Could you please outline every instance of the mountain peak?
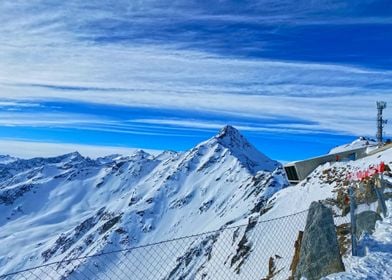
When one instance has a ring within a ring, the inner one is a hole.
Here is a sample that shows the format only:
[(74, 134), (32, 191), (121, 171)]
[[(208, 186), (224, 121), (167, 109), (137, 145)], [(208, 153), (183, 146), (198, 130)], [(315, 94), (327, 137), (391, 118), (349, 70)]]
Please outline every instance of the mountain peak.
[(234, 156), (245, 166), (253, 173), (262, 170), (271, 172), (276, 169), (279, 165), (277, 162), (272, 160), (262, 153), (255, 148), (235, 127), (229, 125), (225, 125), (216, 136), (201, 145), (208, 143), (209, 145), (213, 145), (217, 144), (222, 146), (229, 150), (232, 156)]
[(64, 159), (73, 160), (79, 160), (84, 159), (82, 155), (77, 151), (69, 153), (63, 155), (58, 158), (60, 158), (64, 160)]
[(242, 136), (238, 130), (232, 126), (230, 125), (225, 125), (220, 131), (217, 136), (218, 138), (231, 137), (240, 137)]
[(0, 155), (0, 164), (6, 164), (11, 163), (17, 160), (17, 159), (8, 155)]
[(247, 140), (237, 129), (232, 126), (228, 125), (226, 125), (226, 126), (222, 128), (218, 134), (214, 137), (216, 139), (223, 145), (229, 148), (240, 147), (248, 147), (251, 145), (250, 144)]

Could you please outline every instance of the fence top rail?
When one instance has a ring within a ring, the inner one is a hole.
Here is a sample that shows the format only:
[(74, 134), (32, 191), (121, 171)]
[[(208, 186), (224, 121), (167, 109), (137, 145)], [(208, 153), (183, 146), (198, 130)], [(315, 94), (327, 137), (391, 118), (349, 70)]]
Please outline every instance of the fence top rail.
[[(54, 265), (58, 265), (92, 258), (102, 256), (119, 253), (128, 252), (139, 249), (146, 248), (163, 244), (182, 240), (194, 238), (202, 236), (209, 235), (229, 230), (241, 228), (249, 226), (246, 224), (242, 224), (240, 225), (235, 225), (224, 227), (219, 229), (191, 235), (174, 238), (153, 243), (150, 243), (141, 245), (107, 252), (103, 252), (86, 256), (69, 259), (47, 263), (37, 266), (5, 274), (0, 275), (0, 279), (7, 277), (34, 270)], [(254, 223), (257, 225), (292, 217), (310, 211), (307, 209), (295, 213), (265, 220), (258, 220)]]

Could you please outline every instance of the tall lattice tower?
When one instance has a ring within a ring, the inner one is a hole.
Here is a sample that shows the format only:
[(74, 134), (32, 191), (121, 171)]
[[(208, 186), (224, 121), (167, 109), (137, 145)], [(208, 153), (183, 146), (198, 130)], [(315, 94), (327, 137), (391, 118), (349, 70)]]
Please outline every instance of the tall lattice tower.
[(387, 107), (387, 103), (383, 101), (378, 101), (377, 104), (377, 108), (378, 112), (377, 117), (377, 140), (380, 146), (383, 142), (383, 129), (385, 124), (387, 124), (387, 120), (384, 120), (383, 117), (383, 110)]

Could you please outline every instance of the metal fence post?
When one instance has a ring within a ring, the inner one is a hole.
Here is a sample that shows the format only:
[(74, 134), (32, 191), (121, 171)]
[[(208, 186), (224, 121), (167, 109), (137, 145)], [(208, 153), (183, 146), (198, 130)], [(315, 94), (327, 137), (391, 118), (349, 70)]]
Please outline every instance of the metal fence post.
[(381, 172), (378, 179), (378, 184), (375, 186), (374, 187), (378, 201), (380, 207), (384, 217), (388, 216), (387, 215), (387, 209), (383, 193), (384, 188), (383, 187), (383, 175)]
[(350, 202), (350, 206), (351, 226), (351, 231), (352, 251), (352, 256), (357, 256), (357, 248), (356, 229), (356, 220), (355, 213), (356, 205), (354, 192), (353, 185), (350, 185), (349, 190)]

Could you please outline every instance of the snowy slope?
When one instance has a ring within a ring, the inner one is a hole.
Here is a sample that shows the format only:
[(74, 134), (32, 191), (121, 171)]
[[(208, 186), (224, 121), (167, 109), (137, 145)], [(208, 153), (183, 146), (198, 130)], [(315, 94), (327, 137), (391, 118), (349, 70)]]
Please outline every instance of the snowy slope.
[[(12, 160), (0, 167), (0, 274), (61, 260), (137, 246), (205, 232), (211, 233), (193, 238), (179, 240), (173, 243), (165, 243), (151, 249), (136, 251), (128, 255), (110, 255), (113, 261), (102, 265), (98, 260), (90, 259), (65, 264), (61, 273), (67, 275), (77, 268), (77, 273), (97, 278), (110, 272), (120, 279), (124, 268), (118, 265), (125, 256), (128, 262), (144, 260), (132, 274), (133, 279), (249, 279), (249, 274), (261, 279), (267, 275), (269, 256), (279, 256), (276, 263), (279, 270), (278, 279), (287, 279), (295, 241), (299, 230), (305, 227), (306, 212), (278, 220), (273, 219), (307, 210), (312, 201), (319, 200), (327, 201), (335, 211), (337, 216), (342, 214), (341, 199), (346, 191), (343, 182), (349, 172), (367, 168), (383, 161), (392, 167), (392, 148), (357, 161), (328, 163), (318, 168), (297, 186), (289, 187), (282, 166), (259, 152), (234, 128), (227, 126), (214, 137), (183, 153), (165, 152), (159, 155), (152, 155), (140, 150), (129, 156), (114, 155), (93, 160), (74, 153), (52, 158), (37, 158), (29, 160)], [(353, 267), (366, 265), (367, 259), (344, 260)], [(379, 257), (378, 251), (368, 259)], [(387, 220), (382, 227), (388, 228)], [(380, 235), (390, 230), (385, 228)], [(13, 244), (11, 250), (7, 244)], [(245, 225), (239, 228), (235, 225)]]
[[(264, 220), (287, 215), (308, 209), (312, 202), (321, 200), (330, 205), (334, 211), (335, 215), (335, 223), (340, 224), (349, 221), (349, 214), (344, 211), (342, 200), (348, 192), (346, 185), (346, 181), (347, 175), (354, 172), (368, 169), (371, 166), (376, 166), (382, 162), (392, 167), (392, 148), (355, 161), (327, 163), (319, 167), (313, 172), (304, 181), (300, 182), (297, 186), (286, 188), (276, 193), (268, 202), (266, 207), (271, 208), (267, 213), (263, 215)], [(391, 279), (392, 272), (391, 268), (392, 246), (392, 230), (391, 215), (383, 221), (378, 223), (376, 232), (369, 237), (368, 246), (369, 254), (363, 257), (350, 257), (348, 252), (343, 258), (347, 272), (330, 276), (326, 279)], [(358, 205), (357, 213), (367, 210), (371, 210), (376, 211), (378, 203), (372, 200), (366, 203), (362, 201), (356, 201), (361, 205)], [(384, 179), (392, 183), (391, 173), (384, 175)], [(385, 193), (392, 193), (391, 185), (386, 186)], [(389, 214), (392, 214), (392, 201), (389, 199)], [(363, 239), (359, 242), (363, 245)]]
[(375, 232), (370, 236), (361, 242), (367, 253), (365, 257), (349, 257), (345, 259), (346, 272), (331, 275), (325, 278), (331, 280), (343, 280), (387, 279), (391, 279), (392, 273), (392, 201), (388, 201), (387, 204), (389, 216), (382, 221), (377, 221)]
[[(52, 158), (37, 158), (29, 160), (16, 160), (0, 166), (0, 274), (6, 273), (55, 261), (156, 242), (182, 236), (224, 228), (230, 225), (251, 223), (251, 217), (258, 217), (269, 198), (275, 193), (288, 185), (281, 165), (257, 151), (236, 129), (227, 126), (216, 136), (185, 153), (165, 152), (157, 157), (141, 151), (128, 156), (110, 156), (93, 160), (74, 153)], [(189, 255), (196, 265), (190, 270), (172, 270), (174, 279), (191, 275), (201, 269), (198, 263), (204, 263), (204, 274), (210, 273), (207, 256), (200, 256), (191, 250), (189, 243), (182, 252), (172, 256), (174, 262), (179, 256)], [(219, 235), (209, 236), (198, 245), (201, 250), (207, 250), (210, 242), (221, 242)], [(244, 229), (232, 245), (235, 256), (238, 244), (250, 229)], [(93, 264), (87, 260), (78, 265), (80, 270)], [(140, 275), (134, 275), (135, 279), (144, 279), (142, 270)], [(237, 262), (242, 264), (243, 256), (239, 255)], [(182, 266), (181, 261), (177, 262), (176, 266)], [(6, 244), (13, 244), (12, 250)]]
[(357, 149), (365, 147), (370, 147), (368, 148), (376, 147), (378, 144), (376, 140), (364, 137), (360, 137), (352, 142), (353, 143), (346, 144), (333, 148), (329, 153), (329, 154), (333, 154), (346, 151)]
[(294, 187), (287, 188), (275, 194), (271, 199), (269, 203), (275, 207), (265, 216), (276, 217), (292, 214), (309, 208), (311, 202), (319, 200), (332, 199), (336, 199), (338, 194), (337, 190), (341, 189), (342, 186), (349, 173), (367, 169), (371, 166), (375, 166), (383, 162), (392, 167), (392, 148), (384, 151), (355, 161), (343, 162), (331, 162), (320, 166), (315, 170), (303, 181)]

